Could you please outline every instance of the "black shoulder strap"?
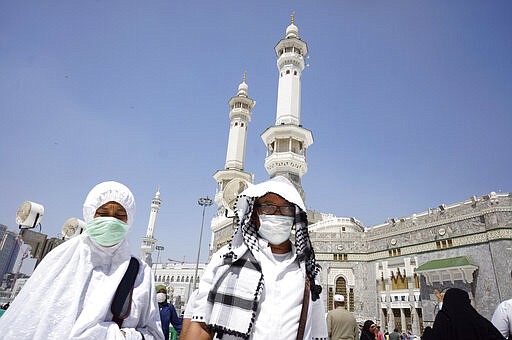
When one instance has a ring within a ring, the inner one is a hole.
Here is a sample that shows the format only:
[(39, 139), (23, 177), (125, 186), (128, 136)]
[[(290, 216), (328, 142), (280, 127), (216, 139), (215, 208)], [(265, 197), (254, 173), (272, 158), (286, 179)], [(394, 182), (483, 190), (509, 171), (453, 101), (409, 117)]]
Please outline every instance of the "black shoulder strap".
[(129, 265), (115, 293), (111, 306), (111, 311), (113, 315), (112, 320), (118, 324), (119, 328), (121, 328), (124, 319), (125, 319), (129, 316), (131, 308), (132, 297), (135, 280), (137, 276), (139, 269), (139, 261), (135, 257), (131, 257)]

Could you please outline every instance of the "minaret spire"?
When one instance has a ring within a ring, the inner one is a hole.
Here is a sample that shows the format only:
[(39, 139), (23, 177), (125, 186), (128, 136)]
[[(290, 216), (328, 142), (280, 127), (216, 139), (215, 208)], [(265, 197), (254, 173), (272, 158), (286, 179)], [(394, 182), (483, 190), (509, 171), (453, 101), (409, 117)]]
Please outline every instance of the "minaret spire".
[(152, 258), (151, 256), (155, 249), (156, 241), (154, 237), (154, 230), (157, 216), (160, 206), (162, 202), (160, 198), (160, 187), (158, 186), (155, 196), (151, 202), (151, 208), (146, 235), (142, 240), (141, 251), (142, 249), (142, 260), (146, 262), (150, 266), (152, 266)]
[(269, 127), (261, 136), (267, 147), (267, 152), (265, 162), (265, 167), (271, 178), (277, 175), (282, 175), (290, 179), (295, 185), (304, 199), (305, 197), (301, 184), (301, 178), (307, 171), (306, 151), (313, 142), (312, 132), (303, 128), (300, 122), (301, 94), (301, 74), (305, 67), (304, 57), (308, 54), (307, 44), (297, 36), (299, 31), (295, 23), (295, 12), (291, 16), (291, 24), (287, 27), (285, 37), (278, 42), (275, 48), (279, 78), (278, 87), (278, 94), (275, 126)]

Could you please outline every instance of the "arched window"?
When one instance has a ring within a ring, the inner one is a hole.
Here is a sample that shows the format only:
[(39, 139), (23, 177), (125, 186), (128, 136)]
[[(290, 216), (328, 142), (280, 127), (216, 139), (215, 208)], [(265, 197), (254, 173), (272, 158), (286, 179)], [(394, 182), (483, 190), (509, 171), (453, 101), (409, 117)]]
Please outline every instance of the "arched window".
[(344, 277), (341, 276), (336, 279), (335, 286), (335, 290), (333, 294), (332, 290), (329, 291), (328, 304), (328, 308), (330, 311), (333, 307), (333, 295), (338, 294), (340, 294), (344, 296), (345, 300), (345, 308), (347, 309), (348, 306), (353, 305), (352, 301), (348, 300), (353, 298), (354, 297), (348, 295), (347, 292), (347, 286), (346, 281)]
[(286, 74), (290, 74), (290, 70), (286, 70)]

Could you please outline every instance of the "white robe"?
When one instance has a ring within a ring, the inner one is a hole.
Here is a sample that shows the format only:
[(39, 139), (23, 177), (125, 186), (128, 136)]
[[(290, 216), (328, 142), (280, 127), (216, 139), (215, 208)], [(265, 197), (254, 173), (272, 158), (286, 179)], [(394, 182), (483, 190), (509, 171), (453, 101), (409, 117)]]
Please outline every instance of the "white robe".
[(50, 252), (41, 262), (14, 301), (0, 320), (0, 339), (108, 339), (119, 340), (142, 339), (141, 333), (146, 340), (163, 339), (154, 283), (150, 267), (140, 261), (140, 267), (134, 286), (130, 315), (123, 322), (122, 329), (127, 333), (125, 338), (116, 323), (112, 321), (111, 302), (118, 286), (127, 269), (131, 255), (126, 239), (117, 245), (107, 248), (99, 246), (85, 233), (62, 244)]
[[(277, 261), (269, 248), (267, 240), (259, 239), (262, 254), (257, 254), (264, 276), (265, 282), (260, 303), (254, 325), (254, 331), (249, 340), (275, 340), (296, 339), (302, 307), (304, 289), (305, 271), (304, 264), (296, 261), (295, 248), (292, 244), (292, 252), (281, 262)], [(207, 324), (210, 317), (210, 310), (207, 301), (208, 294), (214, 284), (215, 273), (223, 261), (223, 255), (229, 251), (228, 246), (224, 246), (213, 255), (201, 278), (197, 293), (187, 307), (190, 314), (201, 315)], [(327, 326), (325, 318), (325, 310), (322, 296), (313, 302), (310, 295), (307, 317), (303, 339), (327, 339)], [(223, 334), (222, 340), (233, 340), (241, 338), (228, 334)]]

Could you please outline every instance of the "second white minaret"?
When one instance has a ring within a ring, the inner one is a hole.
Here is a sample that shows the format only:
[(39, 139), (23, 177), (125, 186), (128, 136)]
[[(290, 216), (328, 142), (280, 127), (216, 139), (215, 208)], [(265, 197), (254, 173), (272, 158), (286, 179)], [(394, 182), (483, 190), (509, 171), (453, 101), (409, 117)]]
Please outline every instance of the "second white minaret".
[(161, 204), (160, 193), (159, 187), (157, 190), (155, 197), (151, 200), (151, 208), (146, 235), (143, 239), (141, 248), (142, 252), (142, 260), (152, 267), (152, 258), (151, 256), (155, 249), (156, 240), (154, 237), (154, 230), (156, 222), (157, 215)]
[(244, 170), (244, 163), (246, 147), (247, 130), (251, 117), (251, 111), (257, 102), (248, 97), (248, 87), (246, 83), (246, 74), (244, 73), (242, 84), (239, 85), (237, 95), (231, 98), (229, 102), (230, 109), (230, 126), (227, 151), (225, 169)]
[(239, 84), (237, 94), (229, 99), (229, 105), (230, 109), (229, 114), (230, 122), (228, 142), (226, 157), (225, 168), (221, 170), (216, 171), (213, 176), (217, 184), (217, 188), (215, 198), (216, 205), (218, 205), (217, 214), (212, 220), (211, 225), (212, 233), (210, 243), (210, 254), (211, 254), (229, 241), (233, 232), (233, 219), (227, 216), (227, 210), (226, 205), (231, 206), (237, 196), (247, 185), (247, 183), (253, 183), (253, 174), (244, 171), (244, 166), (248, 125), (251, 120), (252, 110), (256, 103), (256, 101), (248, 97), (248, 86), (246, 82), (246, 75), (244, 72), (243, 81)]

